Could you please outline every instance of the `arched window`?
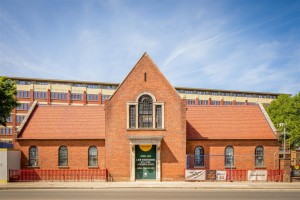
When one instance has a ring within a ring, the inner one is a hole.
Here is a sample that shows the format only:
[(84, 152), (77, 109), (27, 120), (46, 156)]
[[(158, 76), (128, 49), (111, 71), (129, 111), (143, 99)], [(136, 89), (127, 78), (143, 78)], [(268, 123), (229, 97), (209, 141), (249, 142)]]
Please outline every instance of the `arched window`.
[(38, 166), (38, 150), (36, 146), (31, 146), (29, 149), (29, 166)]
[(257, 146), (255, 149), (255, 166), (261, 167), (264, 166), (264, 148), (261, 146)]
[(148, 92), (144, 92), (139, 95), (136, 98), (135, 102), (127, 102), (127, 129), (164, 129), (164, 102), (160, 102), (156, 101), (156, 99), (154, 95)]
[(68, 150), (66, 146), (60, 146), (59, 149), (59, 166), (68, 166)]
[(153, 102), (152, 98), (148, 95), (143, 95), (139, 98), (138, 103), (138, 124), (139, 128), (153, 128)]
[(90, 148), (89, 146), (88, 153), (88, 166), (98, 166), (98, 155), (97, 148), (95, 146), (91, 146)]
[(194, 166), (204, 166), (204, 148), (201, 146), (199, 146), (195, 148), (195, 159)]
[(225, 167), (235, 166), (234, 165), (234, 150), (232, 146), (228, 146), (227, 148), (226, 146), (225, 153)]

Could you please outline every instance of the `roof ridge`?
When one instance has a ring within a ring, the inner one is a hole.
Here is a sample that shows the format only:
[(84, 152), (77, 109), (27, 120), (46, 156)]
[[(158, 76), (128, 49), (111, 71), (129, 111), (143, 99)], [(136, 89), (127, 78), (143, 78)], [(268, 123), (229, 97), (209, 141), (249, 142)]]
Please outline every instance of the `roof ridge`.
[(258, 104), (261, 111), (265, 118), (268, 123), (268, 124), (271, 129), (273, 133), (275, 138), (277, 139), (277, 138), (276, 134), (277, 130), (275, 127), (268, 114), (261, 103), (259, 102)]

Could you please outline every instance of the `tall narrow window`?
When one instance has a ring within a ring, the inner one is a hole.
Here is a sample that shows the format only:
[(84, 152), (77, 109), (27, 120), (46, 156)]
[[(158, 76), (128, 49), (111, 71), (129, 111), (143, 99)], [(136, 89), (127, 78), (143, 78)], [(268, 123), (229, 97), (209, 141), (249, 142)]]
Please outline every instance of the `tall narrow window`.
[(255, 166), (258, 167), (263, 167), (264, 165), (264, 150), (262, 146), (258, 146), (257, 148), (256, 146), (255, 153)]
[(195, 148), (195, 159), (194, 166), (204, 166), (204, 148), (201, 146), (199, 146)]
[(155, 108), (156, 109), (155, 114), (155, 127), (158, 128), (162, 128), (162, 106), (160, 105), (156, 105)]
[(143, 95), (139, 98), (138, 107), (138, 119), (139, 125), (138, 123), (139, 128), (153, 128), (153, 102), (152, 98), (148, 95)]
[(233, 165), (234, 163), (234, 151), (233, 147), (229, 146), (227, 148), (226, 146), (225, 153), (225, 167), (230, 167), (231, 165), (231, 167), (235, 165)]
[(59, 147), (59, 166), (68, 166), (68, 150), (66, 146), (63, 146)]
[(38, 166), (38, 150), (36, 146), (31, 146), (29, 149), (29, 166)]
[(164, 102), (157, 102), (155, 96), (150, 93), (144, 92), (138, 96), (134, 102), (127, 102), (126, 104), (127, 116), (127, 121), (126, 125), (127, 129), (150, 129), (148, 130), (157, 129), (163, 129), (165, 128), (164, 123)]
[(136, 106), (134, 105), (130, 105), (129, 108), (129, 128), (136, 128)]
[(91, 146), (90, 148), (89, 146), (88, 155), (88, 166), (98, 166), (98, 155), (97, 148), (95, 146)]

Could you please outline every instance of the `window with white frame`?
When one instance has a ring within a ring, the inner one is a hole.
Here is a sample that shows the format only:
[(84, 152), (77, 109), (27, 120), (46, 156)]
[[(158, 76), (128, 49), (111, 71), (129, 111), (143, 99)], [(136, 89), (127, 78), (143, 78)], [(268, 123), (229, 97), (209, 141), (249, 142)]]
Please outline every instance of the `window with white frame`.
[(53, 92), (52, 91), (50, 95), (51, 99), (58, 99), (67, 100), (68, 98), (68, 93)]
[(30, 108), (30, 104), (28, 103), (20, 103), (20, 105), (15, 109), (18, 110), (29, 110)]
[(34, 91), (34, 98), (37, 99), (47, 99), (47, 92), (38, 91)]
[(98, 101), (98, 94), (87, 94), (87, 100), (90, 101)]
[(234, 148), (231, 146), (227, 146), (225, 149), (225, 167), (232, 167), (234, 164)]
[(17, 93), (17, 98), (30, 98), (30, 91), (28, 91), (18, 90)]
[(202, 146), (198, 146), (195, 148), (194, 157), (195, 155), (194, 160), (195, 158), (194, 162), (194, 166), (199, 167), (205, 166), (204, 165), (204, 148)]
[(258, 167), (263, 167), (264, 165), (264, 148), (261, 146), (257, 146), (255, 149), (255, 166)]
[(68, 166), (68, 150), (66, 146), (60, 146), (59, 149), (59, 159), (58, 163), (59, 161), (58, 165), (61, 166)]
[(31, 146), (29, 149), (29, 166), (38, 166), (38, 148), (35, 146)]
[(196, 105), (196, 100), (192, 99), (187, 99), (187, 105)]
[(71, 95), (71, 99), (74, 100), (82, 100), (83, 98), (83, 94), (79, 93), (72, 93)]
[(13, 116), (8, 116), (10, 117), (6, 118), (6, 122), (12, 122), (13, 118)]
[(138, 103), (138, 127), (141, 128), (153, 128), (153, 101), (151, 97), (152, 96), (147, 95), (143, 95), (139, 98)]
[(91, 146), (90, 148), (89, 146), (88, 153), (88, 166), (98, 166), (98, 154), (97, 147), (93, 146)]
[(163, 129), (164, 127), (164, 103), (162, 102), (157, 102), (155, 98), (152, 94), (146, 93), (142, 93), (144, 94), (139, 95), (135, 102), (129, 103), (127, 103), (127, 128), (132, 129)]
[(16, 118), (17, 123), (22, 123), (23, 119), (24, 121), (25, 115), (17, 115)]
[(3, 135), (12, 135), (12, 128), (10, 127), (11, 128), (7, 127), (0, 127), (0, 134)]

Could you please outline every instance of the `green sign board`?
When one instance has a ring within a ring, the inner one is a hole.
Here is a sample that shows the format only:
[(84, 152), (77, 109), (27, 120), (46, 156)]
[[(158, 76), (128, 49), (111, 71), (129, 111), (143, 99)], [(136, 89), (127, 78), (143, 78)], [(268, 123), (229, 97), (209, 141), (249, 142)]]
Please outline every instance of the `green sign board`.
[(135, 175), (136, 179), (156, 179), (156, 145), (146, 144), (142, 145), (136, 145), (135, 148)]

